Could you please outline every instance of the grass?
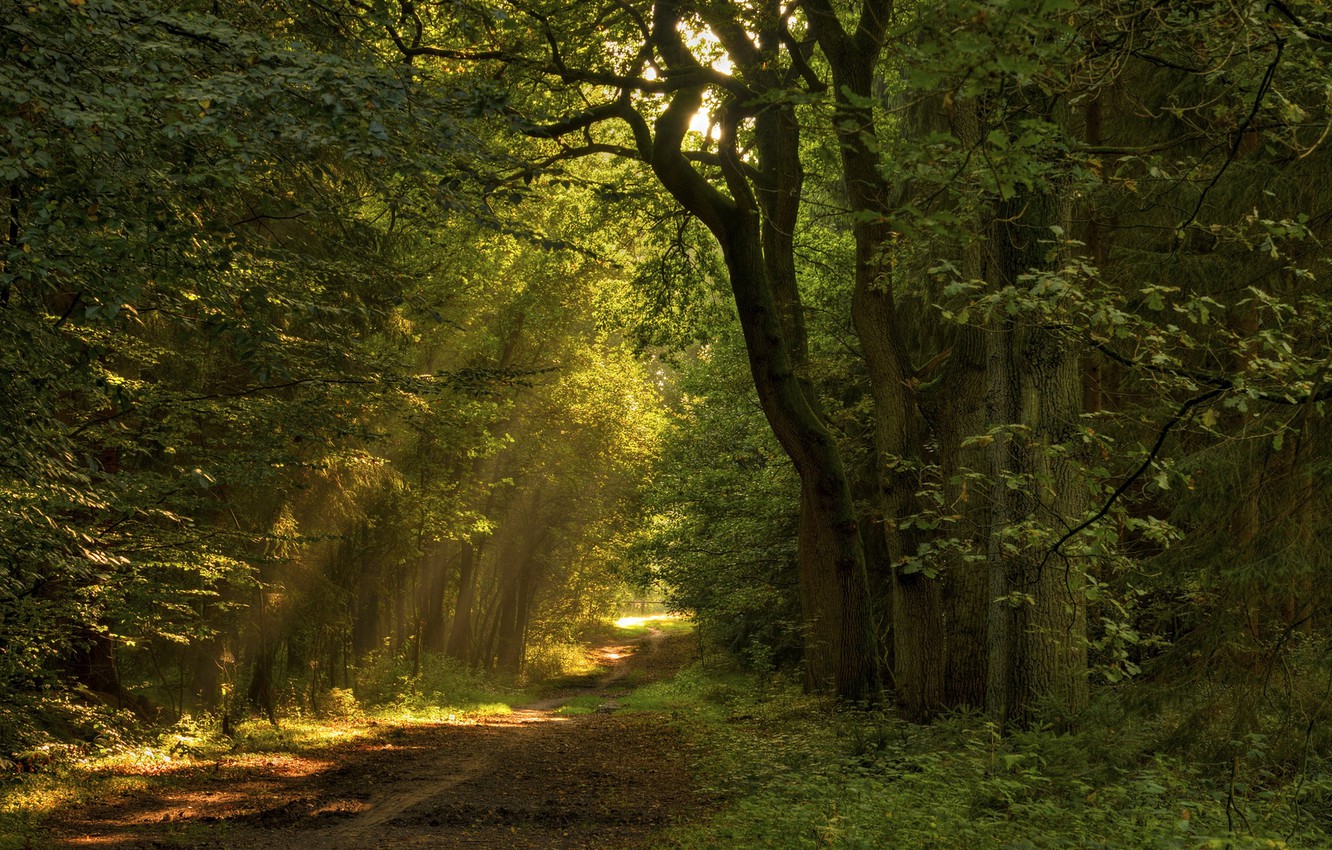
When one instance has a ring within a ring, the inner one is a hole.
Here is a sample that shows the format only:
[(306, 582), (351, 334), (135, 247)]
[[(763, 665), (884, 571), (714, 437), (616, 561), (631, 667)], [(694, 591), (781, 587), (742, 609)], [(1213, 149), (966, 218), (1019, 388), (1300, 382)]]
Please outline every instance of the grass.
[(926, 727), (907, 724), (886, 712), (833, 711), (786, 685), (764, 682), (723, 667), (694, 666), (672, 680), (646, 686), (621, 700), (626, 710), (665, 712), (704, 754), (697, 768), (700, 784), (726, 802), (716, 813), (672, 831), (659, 850), (797, 850), (877, 850), (884, 847), (984, 850), (1310, 850), (1332, 847), (1332, 769), (1314, 768), (1305, 777), (1277, 776), (1257, 765), (1206, 767), (1145, 751), (1141, 731), (1088, 720), (1086, 732), (1074, 734), (1041, 729), (1000, 738), (981, 717), (960, 715)]
[(620, 710), (630, 712), (663, 712), (680, 717), (689, 717), (701, 722), (714, 724), (722, 721), (726, 714), (726, 708), (740, 691), (744, 680), (735, 673), (728, 674), (713, 668), (694, 666), (669, 679), (644, 685), (619, 699)]

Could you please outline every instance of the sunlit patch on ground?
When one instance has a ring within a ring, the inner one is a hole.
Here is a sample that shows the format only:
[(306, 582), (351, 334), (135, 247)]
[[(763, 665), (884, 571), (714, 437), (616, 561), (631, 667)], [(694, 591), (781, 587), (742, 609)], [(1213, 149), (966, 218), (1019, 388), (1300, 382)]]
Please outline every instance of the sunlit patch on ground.
[(230, 755), (211, 760), (197, 761), (193, 760), (121, 762), (113, 765), (99, 763), (94, 768), (78, 771), (89, 777), (137, 777), (155, 776), (166, 777), (177, 774), (219, 773), (224, 774), (236, 771), (257, 772), (286, 777), (302, 777), (312, 775), (328, 768), (333, 763), (327, 760), (281, 753), (262, 752)]
[(477, 725), (486, 718), (510, 714), (514, 710), (508, 703), (495, 702), (472, 705), (465, 709), (449, 706), (397, 707), (376, 712), (375, 717), (377, 722), (393, 725), (412, 724), (433, 725), (437, 724), (465, 726)]
[(220, 769), (236, 768), (266, 773), (276, 776), (296, 778), (310, 776), (328, 769), (335, 764), (329, 760), (287, 755), (257, 753), (221, 759), (218, 763)]
[(686, 619), (680, 615), (676, 614), (660, 614), (644, 616), (632, 616), (622, 617), (615, 621), (617, 628), (626, 629), (648, 626), (669, 621), (673, 622)]
[(149, 809), (125, 818), (122, 822), (126, 824), (147, 824), (186, 820), (201, 817), (225, 815), (249, 802), (250, 794), (240, 792), (206, 791), (196, 792), (172, 791), (163, 801), (163, 806), (157, 809)]
[[(669, 618), (629, 617), (635, 631), (607, 634), (583, 654), (591, 671), (534, 701), (517, 694), (510, 704), (451, 706), (396, 705), (332, 718), (294, 717), (277, 728), (260, 720), (241, 724), (233, 738), (195, 742), (166, 737), (161, 742), (99, 763), (92, 760), (63, 776), (38, 779), (57, 814), (40, 826), (32, 797), (26, 801), (33, 816), (20, 824), (27, 835), (50, 835), (56, 843), (39, 842), (36, 846), (140, 848), (154, 846), (226, 847), (230, 850), (270, 850), (274, 847), (319, 847), (328, 850), (359, 850), (375, 846), (456, 848), (507, 847), (522, 850), (641, 846), (643, 836), (662, 827), (694, 798), (688, 774), (677, 764), (660, 765), (663, 725), (620, 713), (621, 701), (635, 686), (673, 673), (689, 656), (690, 640), (676, 640)], [(0, 850), (19, 850), (7, 837), (0, 824)]]
[(567, 722), (569, 718), (544, 709), (517, 710), (511, 714), (500, 717), (492, 717), (485, 720), (483, 725), (494, 727), (518, 726), (536, 723), (558, 723)]

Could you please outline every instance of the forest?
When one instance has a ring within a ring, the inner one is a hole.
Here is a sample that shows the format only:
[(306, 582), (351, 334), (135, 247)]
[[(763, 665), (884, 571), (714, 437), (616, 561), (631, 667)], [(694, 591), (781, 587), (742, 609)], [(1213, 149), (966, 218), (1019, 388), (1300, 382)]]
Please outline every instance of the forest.
[[(1332, 848), (1332, 426), (1332, 7), (1313, 0), (0, 0), (0, 846), (723, 848)], [(425, 783), (428, 791), (367, 790), (366, 780)]]

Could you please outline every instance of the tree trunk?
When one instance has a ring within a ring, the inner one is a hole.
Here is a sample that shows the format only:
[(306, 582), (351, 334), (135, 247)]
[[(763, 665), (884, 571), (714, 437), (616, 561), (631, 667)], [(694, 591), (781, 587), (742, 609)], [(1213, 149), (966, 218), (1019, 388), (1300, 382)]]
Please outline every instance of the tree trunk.
[(751, 371), (763, 410), (777, 438), (791, 458), (802, 483), (797, 564), (806, 644), (806, 687), (815, 692), (830, 692), (851, 700), (871, 699), (878, 691), (878, 672), (863, 552), (850, 487), (833, 437), (812, 407), (789, 363), (776, 309), (765, 282), (756, 224), (752, 216), (725, 253), (749, 354)]
[[(722, 194), (690, 166), (680, 149), (692, 117), (702, 105), (702, 87), (678, 90), (656, 122), (654, 135), (637, 113), (626, 113), (641, 149), (664, 187), (711, 230), (722, 248), (745, 340), (754, 383), (764, 415), (793, 464), (801, 482), (800, 533), (797, 557), (803, 625), (807, 641), (805, 683), (809, 689), (851, 700), (873, 699), (879, 691), (877, 663), (864, 562), (854, 504), (838, 448), (796, 372), (789, 330), (784, 328), (763, 246), (761, 215), (736, 149), (733, 122), (723, 132), (723, 168), (732, 197)], [(668, 65), (674, 68), (700, 67), (675, 27), (681, 13), (678, 3), (662, 0), (654, 17), (654, 36)], [(763, 148), (798, 144), (798, 135), (791, 127), (783, 137), (764, 139)], [(773, 174), (778, 162), (762, 161), (758, 170)], [(756, 132), (773, 132), (777, 127), (767, 120)], [(780, 275), (781, 258), (774, 257), (773, 269)], [(795, 206), (798, 195), (784, 201)]]
[[(539, 567), (538, 554), (548, 539), (549, 523), (535, 522), (528, 527), (520, 552), (512, 553), (515, 564), (510, 575), (501, 577), (504, 584), (501, 598), (496, 653), (497, 669), (515, 674), (520, 671), (523, 660), (526, 632)], [(528, 515), (536, 519), (541, 518), (541, 496), (539, 492), (532, 500), (528, 508)]]
[(469, 539), (462, 541), (459, 572), (459, 590), (445, 652), (450, 657), (464, 662), (468, 661), (468, 652), (471, 643), (472, 619), (474, 605), (478, 554), (476, 546)]
[[(1004, 318), (988, 334), (988, 402), (990, 423), (1007, 427), (991, 443), (992, 510), (987, 551), (991, 613), (988, 634), (989, 669), (987, 693), (989, 714), (997, 724), (1029, 723), (1039, 702), (1051, 699), (1069, 713), (1084, 708), (1088, 697), (1086, 666), (1086, 614), (1082, 568), (1029, 542), (1022, 526), (1068, 528), (1087, 510), (1087, 490), (1073, 458), (1057, 448), (1072, 445), (1082, 400), (1079, 351), (1050, 330)], [(1057, 218), (1054, 199), (1047, 195), (1023, 194), (997, 205), (985, 278), (996, 288), (1021, 285), (1018, 276), (1046, 265), (1044, 240)]]
[(899, 705), (907, 718), (925, 722), (945, 707), (945, 636), (940, 581), (909, 561), (917, 552), (919, 537), (904, 521), (920, 511), (915, 495), (920, 487), (922, 425), (902, 367), (905, 357), (893, 332), (896, 322), (885, 249), (886, 234), (858, 234), (857, 271), (852, 314), (867, 367), (874, 399), (875, 478), (883, 519), (880, 531), (892, 573), (892, 626), (895, 688)]
[(366, 656), (379, 648), (381, 635), (380, 624), (380, 595), (373, 583), (375, 579), (365, 577), (357, 590), (357, 597), (355, 617), (353, 628), (353, 650), (358, 659)]
[(499, 603), (500, 607), (498, 617), (498, 633), (496, 651), (496, 668), (504, 672), (517, 673), (521, 667), (522, 653), (519, 622), (520, 590), (519, 583), (516, 577), (513, 581), (507, 582)]
[(262, 584), (255, 592), (255, 604), (257, 640), (251, 660), (252, 671), (247, 692), (247, 701), (252, 705), (263, 710), (271, 723), (276, 725), (276, 705), (274, 675), (274, 651), (269, 630), (267, 611), (266, 593)]
[(417, 641), (424, 644), (424, 648), (436, 652), (444, 651), (447, 641), (445, 609), (445, 595), (448, 582), (449, 564), (448, 552), (449, 542), (444, 539), (427, 543), (420, 559), (422, 577), (418, 621), (420, 625)]

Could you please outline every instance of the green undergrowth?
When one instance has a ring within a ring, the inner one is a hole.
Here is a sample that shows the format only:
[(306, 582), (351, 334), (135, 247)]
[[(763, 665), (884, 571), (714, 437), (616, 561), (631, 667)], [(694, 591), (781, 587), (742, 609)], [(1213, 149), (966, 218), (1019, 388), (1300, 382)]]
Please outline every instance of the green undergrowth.
[(526, 681), (540, 684), (544, 687), (594, 678), (605, 673), (605, 668), (597, 664), (589, 654), (587, 643), (576, 640), (549, 642), (529, 648), (525, 665)]
[(319, 708), (326, 714), (353, 716), (363, 711), (382, 721), (439, 721), (467, 715), (506, 713), (514, 706), (531, 700), (531, 695), (519, 687), (516, 680), (472, 669), (459, 662), (441, 655), (426, 654), (417, 662), (394, 656), (372, 660), (363, 666), (356, 678), (356, 687), (349, 705), (340, 709), (336, 699)]
[(908, 724), (883, 711), (831, 711), (789, 687), (697, 665), (672, 680), (645, 687), (620, 701), (626, 708), (667, 712), (703, 754), (697, 768), (705, 790), (723, 802), (712, 816), (673, 831), (659, 850), (839, 848), (869, 850), (891, 847), (953, 850), (1322, 850), (1332, 845), (1332, 766), (1311, 761), (1300, 775), (1280, 775), (1242, 758), (1228, 765), (1201, 765), (1146, 751), (1142, 730), (1089, 717), (1081, 734), (1039, 729), (1002, 737), (979, 716), (952, 717), (927, 727)]
[(750, 680), (742, 674), (714, 666), (693, 665), (672, 678), (643, 685), (618, 700), (621, 712), (665, 712), (681, 722), (696, 721), (712, 726), (723, 721), (727, 715), (731, 704), (743, 698)]
[(226, 735), (221, 713), (201, 713), (155, 729), (134, 726), (127, 716), (103, 719), (98, 733), (79, 744), (55, 740), (29, 749), (0, 782), (0, 850), (42, 846), (42, 822), (54, 813), (96, 798), (169, 786), (194, 769), (222, 762), (312, 753), (360, 739), (374, 739), (391, 728), (420, 723), (465, 721), (479, 716), (506, 713), (532, 698), (511, 679), (484, 674), (440, 656), (425, 656), (417, 666), (402, 659), (373, 658), (357, 672), (355, 688), (331, 688), (312, 695), (303, 689), (291, 688), (279, 708), (276, 725), (260, 715), (233, 716)]

